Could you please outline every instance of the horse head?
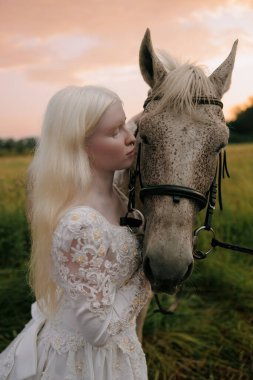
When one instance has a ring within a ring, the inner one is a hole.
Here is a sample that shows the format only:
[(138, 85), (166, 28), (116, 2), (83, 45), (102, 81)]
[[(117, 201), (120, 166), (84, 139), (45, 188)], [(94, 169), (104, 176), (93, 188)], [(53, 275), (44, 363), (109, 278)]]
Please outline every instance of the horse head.
[[(221, 150), (228, 143), (229, 132), (222, 111), (220, 99), (229, 88), (235, 59), (237, 40), (227, 58), (208, 78), (201, 67), (188, 63), (180, 64), (168, 56), (160, 56), (154, 51), (149, 30), (147, 29), (140, 48), (140, 67), (142, 75), (150, 88), (144, 111), (140, 115), (136, 122), (138, 129), (137, 144), (141, 144), (140, 161), (139, 165), (141, 174), (142, 186), (148, 186), (173, 185), (192, 189), (196, 192), (205, 195), (208, 191), (215, 175), (217, 156)], [(153, 291), (170, 293), (191, 274), (193, 266), (193, 230), (196, 216), (200, 209), (200, 203), (196, 200), (185, 197), (179, 198), (165, 195), (151, 193), (143, 197), (143, 210), (146, 220), (146, 226), (144, 240), (144, 272), (150, 281)]]

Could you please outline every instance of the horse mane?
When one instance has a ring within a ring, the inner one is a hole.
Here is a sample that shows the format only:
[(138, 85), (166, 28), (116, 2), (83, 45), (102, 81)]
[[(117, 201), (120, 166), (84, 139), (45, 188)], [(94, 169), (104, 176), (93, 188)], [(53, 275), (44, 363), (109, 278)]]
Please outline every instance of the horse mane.
[(157, 54), (167, 73), (163, 81), (160, 86), (152, 91), (152, 97), (157, 95), (160, 99), (159, 106), (159, 110), (163, 109), (165, 105), (169, 104), (171, 108), (178, 112), (182, 112), (191, 113), (195, 110), (196, 102), (194, 102), (194, 98), (206, 97), (211, 98), (215, 97), (215, 92), (212, 83), (206, 75), (204, 71), (204, 67), (188, 62), (182, 64), (166, 52), (159, 50), (158, 54)]

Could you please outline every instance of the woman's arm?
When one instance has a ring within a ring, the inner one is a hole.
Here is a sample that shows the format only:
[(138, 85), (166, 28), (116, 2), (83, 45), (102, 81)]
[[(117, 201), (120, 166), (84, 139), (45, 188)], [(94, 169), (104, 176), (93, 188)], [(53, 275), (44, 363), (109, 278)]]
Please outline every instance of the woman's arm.
[(118, 289), (112, 279), (110, 274), (116, 268), (115, 263), (109, 260), (106, 254), (110, 243), (106, 240), (107, 232), (102, 230), (101, 225), (96, 214), (91, 211), (84, 214), (76, 211), (68, 214), (61, 223), (60, 228), (56, 231), (56, 235), (53, 253), (57, 281), (61, 287), (65, 289), (69, 295), (71, 300), (71, 305), (77, 321), (84, 336), (92, 345), (97, 346), (104, 345), (109, 337), (116, 334), (127, 327), (131, 321), (136, 317), (150, 295), (150, 287), (148, 282), (145, 277), (141, 268), (137, 270), (124, 286)]

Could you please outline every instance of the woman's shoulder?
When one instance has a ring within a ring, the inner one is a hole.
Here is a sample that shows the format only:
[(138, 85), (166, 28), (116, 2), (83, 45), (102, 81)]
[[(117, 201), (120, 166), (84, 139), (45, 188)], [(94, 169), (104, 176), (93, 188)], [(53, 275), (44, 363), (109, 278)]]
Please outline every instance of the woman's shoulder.
[(63, 213), (59, 219), (58, 225), (64, 224), (68, 224), (70, 226), (76, 226), (76, 227), (80, 226), (84, 227), (85, 226), (90, 226), (94, 228), (102, 227), (107, 229), (105, 230), (118, 228), (122, 230), (124, 228), (119, 225), (112, 224), (101, 212), (91, 206), (87, 205), (80, 205), (78, 206), (73, 206), (68, 209)]
[(58, 230), (65, 226), (73, 230), (74, 229), (78, 229), (86, 227), (93, 226), (93, 227), (101, 225), (103, 221), (102, 220), (99, 214), (96, 210), (89, 206), (83, 205), (79, 205), (81, 206), (73, 206), (67, 209), (60, 217), (57, 225), (56, 230)]
[[(106, 240), (107, 242), (107, 237), (105, 237), (105, 230), (103, 222), (95, 210), (88, 206), (74, 206), (76, 207), (71, 207), (64, 212), (59, 219), (59, 220), (53, 233), (53, 247), (56, 249), (63, 247), (66, 252), (70, 249), (70, 245), (73, 240), (78, 240), (80, 244), (83, 244), (84, 241), (92, 246), (94, 242), (98, 243)], [(79, 241), (80, 237), (82, 240)]]

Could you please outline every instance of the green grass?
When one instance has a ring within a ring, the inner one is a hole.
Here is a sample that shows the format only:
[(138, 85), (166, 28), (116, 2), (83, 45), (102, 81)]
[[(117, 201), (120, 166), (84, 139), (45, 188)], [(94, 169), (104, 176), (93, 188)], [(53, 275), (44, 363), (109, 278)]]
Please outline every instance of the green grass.
[(1, 157), (0, 160), (0, 311), (0, 352), (13, 339), (24, 326), (30, 318), (30, 309), (33, 298), (28, 285), (28, 278), (27, 264), (30, 248), (30, 237), (29, 228), (26, 220), (25, 205), (25, 182), (26, 172), (28, 165), (31, 160), (30, 156), (19, 156), (17, 157)]
[[(145, 322), (143, 346), (146, 354), (149, 371), (149, 378), (159, 380), (163, 379), (230, 380), (252, 380), (253, 366), (253, 256), (216, 248), (206, 260), (196, 262), (194, 272), (179, 294), (179, 304), (174, 315), (168, 316), (152, 313), (156, 306), (153, 299)], [(29, 252), (29, 230), (25, 221), (24, 202), (25, 196), (24, 185), (25, 171), (30, 159), (26, 157), (5, 157), (0, 159), (0, 269), (0, 349), (5, 347), (23, 327), (30, 317), (30, 305), (32, 298), (27, 282), (26, 264)], [(253, 144), (236, 144), (228, 147), (228, 161), (231, 178), (223, 180), (223, 195), (224, 211), (216, 210), (213, 223), (217, 239), (253, 248)], [(173, 297), (161, 295), (162, 303), (168, 306), (174, 301)], [(204, 211), (198, 218), (198, 226), (202, 225), (204, 218)], [(202, 245), (209, 246), (208, 236), (204, 236)]]
[(0, 158), (1, 167), (0, 172), (0, 180), (4, 180), (5, 181), (9, 179), (16, 180), (24, 180), (26, 175), (26, 171), (29, 164), (31, 160), (31, 156), (6, 156)]
[(26, 265), (24, 265), (19, 268), (3, 269), (0, 270), (0, 308), (1, 312), (0, 321), (0, 351), (14, 338), (15, 338), (19, 331), (23, 328), (30, 318), (30, 312), (31, 304), (33, 301), (33, 296), (28, 286), (27, 271)]

